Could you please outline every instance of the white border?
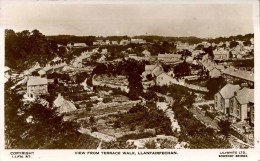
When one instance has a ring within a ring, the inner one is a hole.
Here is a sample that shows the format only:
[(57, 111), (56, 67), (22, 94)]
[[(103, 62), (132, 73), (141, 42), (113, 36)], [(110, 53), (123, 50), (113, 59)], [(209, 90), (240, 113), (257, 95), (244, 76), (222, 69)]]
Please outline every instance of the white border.
[[(8, 150), (4, 149), (4, 104), (3, 102), (4, 98), (3, 94), (0, 97), (1, 106), (0, 109), (1, 110), (0, 119), (1, 124), (0, 129), (1, 133), (0, 137), (1, 151), (0, 149), (1, 160), (5, 161), (14, 160), (22, 160), (20, 159), (13, 159), (9, 152), (17, 152), (21, 151), (28, 152), (35, 152), (31, 159), (21, 159), (24, 160), (69, 160), (67, 161), (77, 160), (81, 161), (82, 160), (122, 160), (126, 161), (139, 160), (149, 160), (153, 161), (162, 160), (187, 160), (185, 161), (194, 160), (206, 161), (211, 160), (241, 160), (260, 161), (260, 107), (259, 109), (260, 102), (257, 98), (260, 88), (259, 90), (260, 73), (258, 72), (260, 67), (257, 63), (260, 62), (260, 51), (259, 46), (260, 42), (259, 19), (259, 1), (255, 0), (229, 0), (231, 1), (223, 0), (201, 0), (197, 1), (185, 0), (166, 0), (162, 1), (152, 0), (148, 1), (128, 0), (95, 0), (97, 1), (92, 0), (84, 1), (80, 0), (68, 1), (37, 1), (25, 0), (23, 1), (0, 1), (0, 52), (1, 54), (0, 59), (0, 63), (1, 67), (0, 70), (1, 82), (0, 87), (3, 93), (4, 82), (4, 76), (3, 72), (4, 62), (4, 29), (3, 22), (1, 22), (1, 17), (5, 16), (2, 9), (7, 5), (11, 5), (14, 3), (21, 3), (25, 4), (38, 3), (43, 4), (47, 3), (64, 4), (64, 3), (69, 4), (83, 3), (86, 4), (199, 4), (203, 3), (208, 4), (251, 4), (254, 6), (252, 19), (254, 23), (255, 65), (255, 149), (237, 149), (239, 150), (231, 149), (220, 150), (218, 149), (204, 149), (202, 150), (196, 149), (174, 150), (176, 149), (168, 150), (100, 150), (103, 151), (168, 151), (173, 151), (179, 153), (176, 155), (159, 155), (161, 156), (153, 155), (119, 155), (121, 156), (113, 155), (75, 155), (74, 153), (77, 151), (83, 151), (85, 152), (94, 150), (80, 150), (82, 149), (74, 150)], [(218, 156), (220, 151), (244, 151), (248, 154), (248, 158), (219, 158)]]

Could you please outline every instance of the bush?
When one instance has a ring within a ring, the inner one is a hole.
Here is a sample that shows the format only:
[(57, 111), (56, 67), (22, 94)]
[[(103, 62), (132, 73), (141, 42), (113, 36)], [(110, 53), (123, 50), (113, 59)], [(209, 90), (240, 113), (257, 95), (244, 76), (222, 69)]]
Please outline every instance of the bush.
[(216, 116), (216, 114), (206, 111), (205, 115), (211, 118), (212, 119), (214, 119)]
[(91, 132), (98, 132), (97, 126), (96, 128), (95, 126), (91, 128)]
[(95, 123), (95, 119), (92, 115), (89, 119), (89, 121), (91, 124)]
[(232, 123), (228, 121), (228, 120), (220, 120), (222, 121), (218, 122), (218, 126), (220, 127), (220, 131), (223, 135), (228, 136), (231, 130), (231, 126), (230, 128), (231, 124)]
[(207, 105), (201, 105), (200, 108), (201, 106), (202, 110), (206, 111), (209, 110), (209, 106)]
[(131, 125), (130, 127), (130, 131), (135, 131), (136, 128), (135, 125)]
[(116, 128), (121, 128), (121, 124), (120, 121), (116, 120), (118, 121), (115, 121), (113, 127)]

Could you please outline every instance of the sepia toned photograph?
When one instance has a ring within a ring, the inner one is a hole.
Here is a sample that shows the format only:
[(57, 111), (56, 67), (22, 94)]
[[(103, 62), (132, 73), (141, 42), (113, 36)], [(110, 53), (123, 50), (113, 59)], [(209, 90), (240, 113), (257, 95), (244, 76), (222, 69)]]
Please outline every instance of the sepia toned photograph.
[(191, 4), (157, 3), (145, 4), (141, 3), (125, 4), (58, 3), (54, 4), (46, 3), (15, 3), (5, 6), (2, 11), (5, 15), (2, 20), (4, 27), (4, 149), (90, 149), (94, 150), (103, 149), (255, 149), (254, 66), (254, 44), (255, 37), (253, 15), (253, 5), (249, 3), (233, 4)]

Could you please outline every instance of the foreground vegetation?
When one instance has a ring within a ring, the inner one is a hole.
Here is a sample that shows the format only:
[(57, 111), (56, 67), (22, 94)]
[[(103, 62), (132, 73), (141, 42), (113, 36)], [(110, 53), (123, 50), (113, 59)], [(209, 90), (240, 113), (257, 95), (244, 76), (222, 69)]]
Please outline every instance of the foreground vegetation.
[(74, 122), (65, 122), (62, 120), (62, 116), (57, 116), (54, 110), (49, 108), (45, 107), (38, 103), (28, 104), (24, 105), (22, 101), (22, 96), (14, 92), (9, 91), (10, 83), (5, 84), (5, 134), (6, 140), (5, 144), (7, 149), (71, 149), (72, 147), (78, 149), (95, 149), (100, 141), (87, 135), (80, 134), (77, 130), (80, 126)]
[(187, 90), (187, 88), (181, 86), (175, 85), (170, 85), (172, 86), (154, 87), (153, 89), (160, 93), (167, 94), (172, 97), (173, 97), (174, 101), (172, 107), (171, 107), (175, 114), (175, 118), (176, 118), (181, 128), (181, 133), (179, 136), (179, 141), (185, 141), (189, 143), (190, 144), (190, 148), (195, 149), (202, 149), (223, 148), (230, 148), (230, 146), (228, 140), (220, 135), (221, 134), (213, 129), (214, 128), (207, 127), (194, 117), (194, 115), (189, 110), (189, 108), (192, 108), (192, 104), (194, 103), (194, 99), (195, 97), (193, 93)]

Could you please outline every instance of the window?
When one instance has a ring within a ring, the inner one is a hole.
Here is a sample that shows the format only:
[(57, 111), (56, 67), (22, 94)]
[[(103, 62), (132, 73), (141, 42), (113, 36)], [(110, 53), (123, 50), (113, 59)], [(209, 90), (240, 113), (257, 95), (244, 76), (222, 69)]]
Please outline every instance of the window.
[(238, 108), (237, 110), (237, 116), (241, 117), (240, 116), (240, 112)]
[(218, 98), (216, 94), (215, 96), (215, 107), (219, 106), (218, 105)]
[(233, 113), (233, 106), (234, 102), (232, 98), (230, 101), (230, 113)]

